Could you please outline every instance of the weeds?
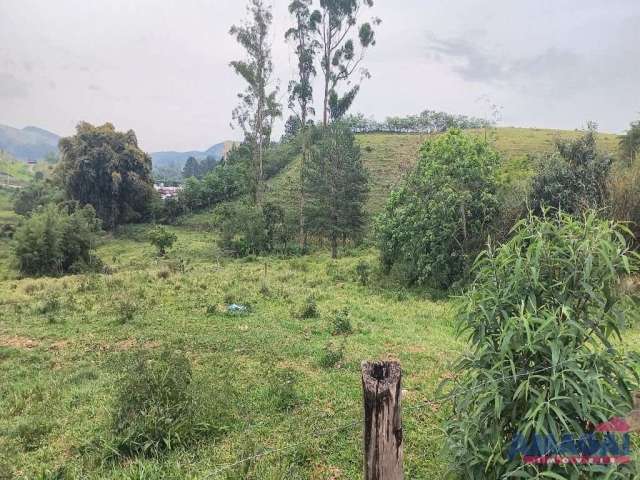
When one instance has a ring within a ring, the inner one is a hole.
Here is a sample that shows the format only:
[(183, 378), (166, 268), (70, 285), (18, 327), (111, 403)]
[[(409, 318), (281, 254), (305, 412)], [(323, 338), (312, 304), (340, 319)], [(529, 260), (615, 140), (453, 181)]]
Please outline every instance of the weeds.
[(349, 318), (350, 314), (348, 308), (344, 308), (336, 313), (332, 321), (333, 325), (333, 334), (336, 335), (351, 334), (353, 331), (352, 325)]

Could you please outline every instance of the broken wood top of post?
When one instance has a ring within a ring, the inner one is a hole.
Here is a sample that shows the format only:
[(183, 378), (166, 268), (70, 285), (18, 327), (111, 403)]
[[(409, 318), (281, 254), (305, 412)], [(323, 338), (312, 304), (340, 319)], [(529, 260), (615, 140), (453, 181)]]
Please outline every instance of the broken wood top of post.
[(376, 361), (372, 362), (364, 361), (361, 364), (362, 378), (365, 391), (370, 392), (374, 392), (378, 395), (384, 395), (393, 387), (395, 390), (401, 375), (401, 370), (399, 362), (395, 361)]

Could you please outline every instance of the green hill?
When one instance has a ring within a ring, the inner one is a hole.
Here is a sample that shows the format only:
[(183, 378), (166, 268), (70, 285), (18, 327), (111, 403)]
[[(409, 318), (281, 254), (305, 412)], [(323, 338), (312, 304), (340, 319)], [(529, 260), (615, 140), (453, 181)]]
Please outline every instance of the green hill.
[[(377, 213), (382, 209), (390, 192), (398, 183), (406, 172), (415, 164), (420, 147), (429, 136), (425, 134), (374, 134), (357, 134), (362, 151), (363, 159), (370, 173), (370, 185), (371, 189), (368, 204), (368, 212)], [(489, 130), (486, 134), (488, 139), (503, 156), (501, 179), (506, 184), (526, 178), (532, 173), (533, 166), (528, 161), (528, 154), (551, 152), (555, 149), (555, 140), (559, 138), (568, 139), (580, 136), (580, 131), (565, 131), (561, 130), (505, 127)], [(278, 204), (296, 206), (297, 190), (300, 165), (300, 159), (290, 165), (286, 170), (267, 183), (267, 200)], [(602, 133), (599, 137), (600, 147), (603, 151), (613, 154), (617, 151), (618, 135)], [(485, 131), (469, 131), (471, 134), (485, 136)]]

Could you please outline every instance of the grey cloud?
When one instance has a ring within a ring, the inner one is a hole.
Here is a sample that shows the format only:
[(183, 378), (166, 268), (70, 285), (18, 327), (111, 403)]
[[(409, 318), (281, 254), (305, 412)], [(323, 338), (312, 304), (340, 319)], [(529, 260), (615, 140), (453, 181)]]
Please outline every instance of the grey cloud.
[(90, 84), (88, 87), (89, 90), (97, 92), (102, 91), (102, 88), (99, 86), (94, 84)]
[(28, 94), (28, 83), (15, 77), (15, 76), (9, 73), (0, 73), (0, 98), (6, 98), (10, 99), (15, 98), (25, 98)]

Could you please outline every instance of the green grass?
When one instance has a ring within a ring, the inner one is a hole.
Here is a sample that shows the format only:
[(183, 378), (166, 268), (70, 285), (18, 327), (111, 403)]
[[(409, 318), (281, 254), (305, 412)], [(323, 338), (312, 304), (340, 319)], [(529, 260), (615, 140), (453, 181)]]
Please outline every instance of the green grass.
[[(415, 165), (419, 148), (429, 136), (416, 134), (362, 134), (357, 136), (361, 149), (364, 162), (370, 173), (370, 193), (366, 210), (373, 214), (380, 212), (384, 206), (389, 194), (398, 184), (405, 173)], [(533, 172), (534, 165), (529, 164), (527, 154), (551, 152), (555, 149), (555, 140), (559, 138), (566, 139), (578, 137), (582, 132), (545, 129), (519, 128), (506, 127), (488, 130), (486, 137), (502, 155), (503, 159), (500, 176), (502, 182), (509, 183), (528, 178)], [(300, 161), (296, 160), (283, 173), (268, 182), (266, 198), (271, 201), (294, 208), (297, 204), (297, 190), (299, 182)], [(602, 151), (613, 154), (617, 151), (618, 139), (616, 135), (603, 133), (598, 136)], [(469, 131), (474, 135), (485, 136), (485, 131)]]
[[(21, 279), (10, 267), (10, 242), (0, 241), (0, 467), (0, 478), (172, 479), (185, 478), (240, 479), (356, 479), (362, 477), (361, 398), (359, 364), (364, 359), (399, 358), (403, 368), (403, 415), (406, 478), (427, 479), (447, 476), (447, 460), (442, 451), (444, 438), (440, 428), (448, 416), (449, 404), (424, 404), (435, 397), (439, 381), (450, 377), (452, 363), (467, 346), (454, 335), (455, 300), (430, 298), (423, 292), (402, 287), (379, 273), (376, 250), (345, 250), (337, 261), (322, 252), (300, 258), (257, 257), (240, 260), (224, 258), (216, 248), (215, 235), (207, 231), (211, 214), (192, 215), (187, 226), (170, 228), (179, 238), (167, 257), (160, 260), (147, 240), (150, 225), (131, 226), (103, 239), (97, 253), (109, 266), (111, 274), (74, 275), (61, 278)], [(108, 450), (111, 414), (125, 367), (141, 350), (159, 350), (165, 347), (184, 351), (192, 364), (200, 417), (217, 428), (217, 433), (198, 437), (193, 445), (154, 458), (118, 459)], [(364, 157), (374, 177), (369, 210), (378, 210), (402, 172), (409, 168), (424, 137), (413, 135), (360, 135)], [(517, 160), (532, 148), (552, 147), (553, 130), (500, 129), (494, 142), (512, 152), (504, 164), (524, 173), (526, 165)], [(295, 174), (295, 164), (272, 182), (270, 195), (287, 201), (285, 182)], [(355, 268), (363, 261), (372, 267), (367, 286), (361, 284)], [(309, 297), (315, 300), (320, 316), (303, 319), (301, 314)], [(0, 192), (0, 214), (14, 219), (8, 195)], [(640, 330), (624, 331), (626, 343), (635, 350), (640, 343)], [(230, 302), (248, 305), (248, 313), (230, 314), (225, 310)], [(220, 404), (227, 406), (225, 415), (214, 414)]]
[[(173, 227), (179, 239), (167, 258), (159, 259), (145, 237), (149, 227), (135, 226), (105, 240), (98, 253), (114, 272), (110, 275), (80, 275), (58, 278), (0, 280), (0, 451), (4, 452), (4, 464), (0, 459), (0, 478), (10, 472), (18, 478), (33, 478), (41, 472), (65, 471), (69, 478), (113, 479), (120, 478), (331, 478), (361, 478), (361, 399), (359, 365), (363, 359), (399, 358), (403, 365), (406, 478), (433, 478), (444, 475), (447, 465), (441, 451), (443, 437), (439, 427), (447, 416), (448, 405), (424, 406), (423, 402), (434, 398), (438, 383), (449, 374), (452, 362), (466, 346), (454, 337), (454, 301), (432, 300), (419, 291), (407, 290), (377, 273), (376, 252), (369, 250), (352, 251), (334, 262), (324, 252), (301, 258), (264, 258), (232, 260), (219, 256), (211, 233)], [(166, 346), (186, 352), (192, 363), (203, 415), (218, 401), (230, 405), (224, 418), (212, 417), (205, 419), (223, 430), (219, 435), (201, 438), (190, 448), (173, 451), (157, 459), (111, 460), (103, 441), (108, 438), (110, 415), (124, 366), (140, 349), (159, 349)], [(363, 260), (374, 267), (368, 287), (360, 285), (355, 268)], [(336, 336), (336, 313), (346, 308), (352, 332)], [(299, 313), (309, 297), (316, 299), (320, 317), (302, 319)], [(214, 475), (218, 468), (273, 449), (285, 449), (249, 462)], [(233, 302), (250, 305), (249, 314), (226, 314), (226, 304)], [(293, 389), (278, 390), (282, 378), (293, 379)], [(134, 477), (144, 470), (157, 476)], [(344, 352), (332, 359), (326, 351)], [(628, 341), (639, 340), (635, 330)]]
[[(113, 268), (113, 275), (70, 276), (57, 279), (13, 279), (0, 282), (0, 376), (0, 451), (9, 453), (10, 462), (2, 467), (22, 478), (32, 478), (41, 471), (64, 467), (71, 478), (119, 478), (129, 462), (101, 464), (107, 452), (96, 446), (108, 434), (109, 414), (124, 363), (136, 349), (168, 346), (185, 350), (193, 364), (194, 376), (204, 398), (213, 402), (220, 391), (233, 405), (222, 436), (199, 441), (192, 449), (173, 452), (160, 460), (142, 460), (148, 469), (160, 469), (168, 478), (177, 465), (184, 476), (198, 478), (245, 455), (300, 444), (280, 454), (269, 455), (249, 467), (257, 478), (328, 478), (331, 472), (342, 472), (341, 478), (359, 478), (361, 469), (360, 415), (361, 411), (359, 368), (360, 360), (390, 357), (400, 358), (404, 368), (406, 447), (406, 464), (412, 478), (429, 478), (445, 469), (438, 452), (442, 442), (437, 426), (445, 410), (416, 408), (420, 402), (433, 397), (436, 386), (463, 345), (453, 338), (452, 303), (432, 300), (379, 279), (366, 288), (356, 281), (355, 266), (363, 259), (375, 265), (375, 252), (362, 251), (333, 262), (324, 254), (292, 259), (260, 258), (253, 261), (227, 260), (218, 256), (211, 234), (175, 228), (179, 241), (166, 259), (156, 259), (153, 247), (145, 241), (145, 227), (135, 227), (103, 243), (98, 254)], [(274, 385), (283, 374), (295, 377), (295, 401), (292, 410), (282, 411), (273, 394)], [(336, 311), (347, 307), (353, 333), (334, 336)], [(298, 311), (308, 297), (316, 297), (320, 318), (299, 319)], [(336, 350), (344, 349), (344, 356), (335, 367), (322, 367), (327, 344)], [(226, 302), (250, 304), (250, 314), (225, 314)], [(123, 323), (119, 306), (125, 303), (136, 305), (134, 313)], [(318, 434), (347, 424), (344, 429)], [(184, 260), (185, 272), (181, 271), (179, 259)]]

